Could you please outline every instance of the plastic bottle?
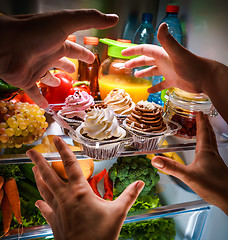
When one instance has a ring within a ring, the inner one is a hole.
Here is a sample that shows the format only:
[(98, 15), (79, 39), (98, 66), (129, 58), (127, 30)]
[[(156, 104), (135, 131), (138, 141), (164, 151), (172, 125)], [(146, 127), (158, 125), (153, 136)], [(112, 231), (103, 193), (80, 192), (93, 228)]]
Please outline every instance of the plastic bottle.
[(137, 44), (152, 44), (154, 36), (154, 32), (155, 34), (154, 28), (152, 24), (153, 16), (153, 14), (149, 13), (143, 13), (142, 17), (142, 21), (140, 25), (136, 31), (135, 33), (133, 42)]
[(138, 13), (133, 11), (133, 12), (130, 13), (126, 22), (123, 32), (121, 36), (122, 39), (127, 39), (131, 40), (132, 43), (133, 41), (135, 32), (138, 27), (137, 21), (137, 17)]
[(90, 82), (90, 88), (91, 94), (96, 100), (98, 97), (99, 90), (98, 81), (98, 72), (100, 64), (97, 47), (99, 42), (99, 38), (95, 37), (90, 37), (86, 36), (85, 38), (84, 36), (84, 43), (85, 47), (91, 51), (95, 56), (95, 60), (92, 64), (88, 64), (82, 61), (79, 61), (78, 79), (81, 81), (85, 81), (86, 80)]
[[(165, 22), (167, 24), (169, 31), (169, 32), (181, 45), (183, 42), (183, 38), (182, 31), (179, 19), (178, 18), (179, 6), (175, 5), (167, 5), (166, 11), (166, 15), (162, 21), (158, 26), (155, 33), (154, 37), (153, 44), (160, 46), (161, 46), (158, 40), (157, 35), (158, 29), (160, 25), (160, 24)], [(161, 98), (161, 92), (156, 92), (158, 93), (150, 94), (148, 101), (152, 101), (158, 104), (163, 105), (164, 103)], [(159, 83), (163, 80), (163, 76), (154, 76), (153, 79), (153, 85), (155, 85)]]

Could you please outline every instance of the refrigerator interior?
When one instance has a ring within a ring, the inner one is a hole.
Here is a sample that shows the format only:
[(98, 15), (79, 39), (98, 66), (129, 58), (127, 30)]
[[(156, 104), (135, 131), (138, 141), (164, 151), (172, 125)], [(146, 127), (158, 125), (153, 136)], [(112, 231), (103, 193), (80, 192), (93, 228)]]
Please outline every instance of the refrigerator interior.
[[(0, 11), (7, 14), (22, 14), (38, 12), (43, 12), (66, 8), (70, 9), (77, 8), (95, 8), (107, 13), (117, 13), (120, 17), (120, 21), (116, 26), (110, 29), (98, 31), (94, 29), (79, 31), (74, 34), (77, 36), (77, 42), (82, 44), (84, 35), (89, 35), (101, 37), (106, 37), (116, 39), (121, 37), (123, 33), (125, 24), (126, 24), (130, 15), (136, 16), (137, 22), (136, 29), (140, 21), (142, 12), (152, 12), (154, 16), (153, 21), (154, 28), (158, 25), (164, 16), (167, 3), (177, 3), (180, 7), (180, 11), (179, 15), (183, 29), (185, 42), (185, 46), (194, 53), (199, 55), (219, 61), (225, 64), (228, 62), (228, 56), (227, 45), (228, 41), (227, 20), (227, 15), (228, 1), (218, 0), (217, 1), (211, 0), (193, 0), (183, 1), (179, 0), (175, 1), (161, 0), (143, 0), (139, 1), (133, 0), (117, 0), (113, 1), (99, 0), (80, 0), (76, 1), (68, 0), (25, 0), (21, 1), (13, 0), (1, 0), (0, 5)], [(201, 237), (202, 240), (212, 240), (216, 239), (223, 240), (227, 239), (228, 233), (228, 217), (222, 211), (215, 207), (212, 207), (208, 214)], [(198, 199), (195, 194), (185, 189), (186, 186), (180, 186), (167, 192), (170, 197), (164, 196), (164, 201), (168, 204), (172, 201), (176, 203)], [(228, 136), (228, 129), (227, 125), (220, 116), (213, 123), (217, 131), (225, 136)], [(228, 164), (228, 148), (221, 148), (220, 152), (225, 162)], [(194, 151), (188, 151), (183, 153), (187, 161), (192, 161), (194, 156)], [(160, 187), (161, 187), (167, 176), (161, 177)], [(102, 166), (96, 163), (95, 171)], [(172, 182), (174, 179), (168, 179)]]

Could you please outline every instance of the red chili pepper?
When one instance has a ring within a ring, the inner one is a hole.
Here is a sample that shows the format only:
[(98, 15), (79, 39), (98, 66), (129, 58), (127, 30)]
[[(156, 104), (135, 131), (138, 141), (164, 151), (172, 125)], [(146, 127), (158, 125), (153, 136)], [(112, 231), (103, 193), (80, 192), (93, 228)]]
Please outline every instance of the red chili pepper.
[(97, 186), (98, 182), (100, 182), (103, 177), (104, 177), (106, 173), (106, 169), (103, 170), (99, 173), (88, 180), (89, 183), (91, 187), (96, 195), (102, 198), (98, 190)]
[(112, 201), (113, 199), (113, 183), (111, 179), (110, 180), (109, 176), (108, 172), (107, 172), (104, 177), (104, 185), (105, 193), (103, 197), (103, 199), (110, 200)]

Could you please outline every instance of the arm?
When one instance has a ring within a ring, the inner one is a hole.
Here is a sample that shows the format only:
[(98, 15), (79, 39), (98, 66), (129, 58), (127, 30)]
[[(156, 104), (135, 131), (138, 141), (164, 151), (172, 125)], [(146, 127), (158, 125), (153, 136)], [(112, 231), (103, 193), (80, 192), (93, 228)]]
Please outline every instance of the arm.
[(158, 34), (158, 38), (162, 46), (162, 47), (151, 45), (140, 45), (123, 50), (122, 54), (126, 56), (135, 55), (144, 55), (128, 61), (125, 66), (130, 68), (148, 65), (152, 67), (139, 71), (135, 73), (136, 77), (143, 77), (155, 75), (163, 75), (166, 80), (148, 89), (148, 92), (153, 93), (171, 87), (176, 87), (188, 92), (197, 93), (204, 93), (208, 95), (214, 105), (226, 122), (228, 122), (228, 109), (225, 103), (228, 103), (228, 96), (227, 92), (228, 86), (228, 67), (218, 62), (197, 56), (180, 45), (169, 33), (166, 24), (162, 24), (159, 29)]
[(56, 240), (74, 240), (76, 235), (78, 239), (87, 239), (112, 240), (117, 239), (124, 220), (128, 211), (145, 184), (141, 181), (135, 182), (128, 186), (122, 194), (115, 201), (107, 201), (97, 196), (93, 191), (88, 182), (83, 175), (81, 168), (74, 154), (62, 139), (56, 137), (54, 140), (55, 145), (60, 154), (68, 177), (68, 182), (66, 183), (61, 180), (44, 158), (43, 156), (34, 150), (28, 150), (27, 155), (36, 165), (33, 169), (38, 188), (44, 200), (45, 201), (37, 200), (36, 205), (52, 228), (54, 236)]
[(228, 216), (228, 168), (220, 156), (217, 147), (216, 138), (212, 128), (206, 115), (201, 114), (203, 113), (198, 113), (197, 118), (197, 142), (194, 161), (188, 166), (183, 165), (165, 157), (154, 157), (152, 160), (152, 165), (173, 176), (177, 177), (185, 183), (202, 198), (209, 203), (214, 205), (218, 207), (224, 211)]
[(36, 85), (36, 81), (41, 78), (41, 81), (51, 86), (59, 86), (59, 80), (51, 75), (48, 70), (51, 66), (60, 68), (69, 72), (74, 72), (75, 68), (73, 64), (63, 56), (81, 60), (91, 64), (94, 60), (94, 56), (90, 51), (75, 43), (66, 40), (67, 36), (78, 30), (82, 30), (90, 28), (102, 29), (114, 26), (118, 21), (118, 16), (113, 14), (104, 14), (96, 10), (65, 10), (40, 14), (37, 14), (20, 17), (11, 17), (0, 14), (0, 31), (4, 33), (4, 37), (0, 37), (0, 78), (12, 85), (21, 88), (39, 105), (44, 108), (47, 106), (47, 102), (40, 92)]

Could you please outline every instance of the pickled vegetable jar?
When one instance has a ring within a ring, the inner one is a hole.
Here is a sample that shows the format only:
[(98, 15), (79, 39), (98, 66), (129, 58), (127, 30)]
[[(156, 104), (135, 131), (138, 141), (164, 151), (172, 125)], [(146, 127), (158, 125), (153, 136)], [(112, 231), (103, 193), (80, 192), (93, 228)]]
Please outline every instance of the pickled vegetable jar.
[(146, 90), (152, 86), (150, 81), (146, 79), (142, 78), (136, 78), (134, 75), (134, 69), (129, 69), (125, 68), (125, 62), (132, 58), (137, 56), (124, 57), (121, 53), (122, 50), (128, 47), (136, 45), (134, 44), (124, 43), (109, 39), (100, 39), (99, 41), (108, 45), (108, 58), (103, 61), (100, 67), (98, 75), (98, 79), (100, 95), (102, 100), (106, 97), (109, 92), (115, 88), (123, 89), (128, 93), (129, 93), (132, 99), (136, 103), (142, 100), (147, 100), (149, 94)]
[(206, 95), (202, 94), (194, 94), (183, 91), (175, 88), (172, 92), (167, 92), (166, 98), (167, 100), (164, 107), (165, 111), (164, 117), (165, 117), (180, 124), (181, 126), (180, 130), (177, 132), (176, 136), (191, 139), (196, 137), (196, 113), (201, 111), (209, 116), (216, 116), (216, 111), (212, 104), (210, 100)]

